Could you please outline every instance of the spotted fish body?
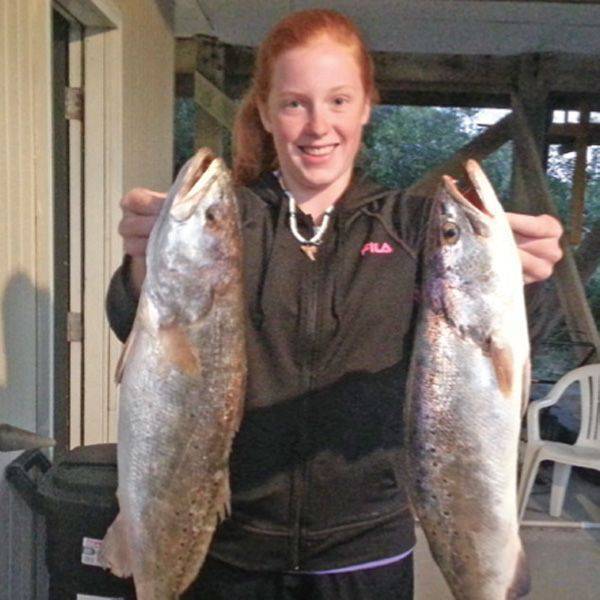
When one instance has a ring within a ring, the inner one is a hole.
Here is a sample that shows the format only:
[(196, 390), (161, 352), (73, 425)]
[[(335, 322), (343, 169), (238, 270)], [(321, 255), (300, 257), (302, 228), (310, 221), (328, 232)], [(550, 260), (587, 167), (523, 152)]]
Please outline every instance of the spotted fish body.
[(523, 401), (529, 394), (529, 349), (520, 260), (508, 221), (486, 177), (476, 162), (468, 161), (465, 166), (471, 189), (463, 195), (450, 178), (445, 178), (433, 204), (424, 257), (422, 296), (408, 386), (407, 409), (407, 451), (410, 498), (434, 557), (455, 597), (460, 600), (505, 600), (518, 598), (528, 592), (529, 580), (518, 528), (516, 489), (517, 453)]
[(229, 501), (228, 459), (232, 441), (241, 417), (246, 372), (241, 262), (241, 237), (236, 203), (228, 171), (223, 162), (202, 149), (187, 165), (168, 194), (165, 204), (149, 239), (146, 276), (132, 333), (127, 341), (122, 366), (118, 441), (119, 515), (106, 534), (101, 555), (102, 562), (120, 577), (133, 574), (138, 600), (168, 600), (178, 598), (195, 578), (205, 558), (217, 521), (226, 514)]

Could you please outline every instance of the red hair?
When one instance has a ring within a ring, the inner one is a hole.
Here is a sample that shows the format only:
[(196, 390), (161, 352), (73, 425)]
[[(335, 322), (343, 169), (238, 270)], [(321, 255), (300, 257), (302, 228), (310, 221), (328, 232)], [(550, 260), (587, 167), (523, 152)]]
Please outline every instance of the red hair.
[(276, 168), (277, 159), (272, 137), (263, 127), (258, 110), (259, 103), (265, 104), (271, 88), (271, 80), (275, 62), (282, 53), (297, 47), (305, 45), (322, 36), (328, 36), (333, 40), (349, 47), (354, 53), (361, 72), (361, 76), (366, 96), (374, 105), (379, 98), (375, 83), (373, 62), (358, 28), (345, 16), (335, 11), (323, 9), (296, 12), (282, 19), (271, 31), (260, 45), (256, 58), (251, 86), (246, 94), (236, 115), (233, 133), (234, 154), (233, 173), (236, 183), (246, 185), (255, 180), (263, 171)]

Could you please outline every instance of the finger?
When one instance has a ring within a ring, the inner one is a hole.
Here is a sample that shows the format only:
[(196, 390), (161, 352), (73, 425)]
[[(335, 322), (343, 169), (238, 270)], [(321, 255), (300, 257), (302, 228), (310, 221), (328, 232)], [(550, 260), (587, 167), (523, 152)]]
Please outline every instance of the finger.
[(508, 212), (507, 218), (515, 236), (519, 235), (531, 238), (560, 238), (563, 232), (562, 226), (558, 220), (552, 216), (547, 214), (535, 216)]
[(128, 214), (123, 217), (120, 222), (118, 228), (119, 234), (123, 237), (148, 237), (156, 221), (156, 215), (148, 216), (132, 215)]
[(554, 238), (550, 239), (549, 238), (539, 239), (523, 238), (521, 241), (517, 240), (517, 245), (519, 250), (540, 259), (549, 261), (553, 264), (557, 262), (562, 258), (563, 252), (557, 239)]
[(165, 193), (155, 191), (145, 188), (134, 188), (127, 193), (121, 200), (120, 205), (124, 212), (129, 212), (134, 214), (147, 215), (156, 215), (160, 210), (166, 197)]
[(142, 257), (146, 255), (146, 252), (148, 241), (147, 237), (131, 237), (123, 239), (123, 250), (125, 254), (128, 254), (133, 257)]
[(537, 281), (542, 281), (550, 277), (553, 271), (553, 263), (543, 259), (538, 258), (530, 253), (519, 250), (523, 273), (524, 283), (531, 283)]

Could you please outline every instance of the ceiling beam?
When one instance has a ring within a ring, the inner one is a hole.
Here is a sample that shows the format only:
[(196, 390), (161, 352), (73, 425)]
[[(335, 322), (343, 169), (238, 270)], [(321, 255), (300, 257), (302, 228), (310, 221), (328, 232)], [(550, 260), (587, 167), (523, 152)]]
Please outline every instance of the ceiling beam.
[[(383, 103), (468, 106), (483, 106), (510, 107), (510, 95), (516, 87), (522, 56), (404, 54), (384, 52), (374, 52), (375, 72)], [(589, 102), (592, 110), (600, 110), (600, 61), (597, 56), (544, 54), (534, 55), (540, 75), (546, 83), (552, 106), (561, 107), (578, 106), (584, 94)], [(226, 45), (226, 89), (229, 96), (238, 98), (247, 87), (252, 70), (255, 52), (254, 48)]]

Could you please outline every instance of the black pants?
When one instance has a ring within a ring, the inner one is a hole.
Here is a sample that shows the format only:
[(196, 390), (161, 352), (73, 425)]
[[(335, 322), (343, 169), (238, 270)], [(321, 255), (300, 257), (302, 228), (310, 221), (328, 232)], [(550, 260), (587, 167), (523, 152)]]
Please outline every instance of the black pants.
[(370, 569), (339, 574), (316, 575), (247, 571), (208, 557), (198, 578), (182, 598), (182, 600), (413, 600), (413, 558), (411, 554), (404, 559), (386, 566)]

